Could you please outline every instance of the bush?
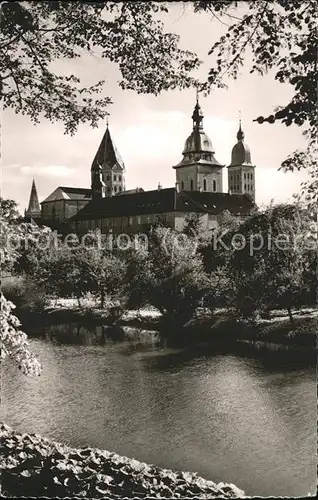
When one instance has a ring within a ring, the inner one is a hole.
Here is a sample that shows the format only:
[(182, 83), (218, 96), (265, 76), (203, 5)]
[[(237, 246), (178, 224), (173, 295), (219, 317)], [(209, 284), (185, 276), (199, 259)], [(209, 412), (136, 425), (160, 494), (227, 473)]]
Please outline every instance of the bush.
[(48, 303), (48, 298), (42, 286), (39, 285), (27, 277), (18, 276), (20, 277), (11, 277), (5, 279), (2, 285), (2, 291), (6, 298), (8, 300), (14, 303), (18, 309), (27, 309), (36, 312), (42, 312)]
[(23, 300), (23, 296), (25, 292), (25, 283), (24, 285), (25, 279), (21, 276), (9, 276), (11, 277), (2, 278), (2, 285), (1, 283), (2, 292), (7, 300), (14, 303), (18, 308), (21, 306)]

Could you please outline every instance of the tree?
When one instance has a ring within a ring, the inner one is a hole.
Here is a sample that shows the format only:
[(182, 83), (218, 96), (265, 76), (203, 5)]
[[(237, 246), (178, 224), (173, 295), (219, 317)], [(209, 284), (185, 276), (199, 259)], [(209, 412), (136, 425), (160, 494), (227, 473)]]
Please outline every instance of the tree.
[[(30, 352), (27, 339), (27, 335), (20, 329), (21, 324), (17, 317), (12, 312), (15, 307), (13, 303), (7, 300), (2, 292), (0, 295), (0, 355), (2, 359), (8, 357), (14, 359), (24, 374), (34, 374), (39, 375), (42, 368), (35, 355)], [(0, 267), (1, 275), (4, 270), (12, 269), (15, 261), (18, 257), (18, 249), (14, 248), (8, 244), (8, 235), (10, 234), (17, 237), (18, 230), (19, 226), (15, 224), (9, 224), (11, 210), (10, 208), (8, 218), (1, 220), (1, 232), (2, 242), (0, 250)], [(15, 205), (10, 203), (9, 206), (14, 209)]]
[(82, 256), (81, 261), (79, 265), (82, 277), (87, 284), (88, 291), (89, 291), (100, 300), (100, 305), (103, 310), (105, 304), (105, 300), (107, 296), (110, 298), (116, 294), (124, 292), (123, 287), (125, 272), (125, 261), (110, 252), (105, 252), (98, 248), (86, 249)]
[[(307, 211), (296, 205), (279, 205), (271, 206), (264, 211), (247, 220), (238, 230), (228, 236), (227, 242), (230, 246), (228, 265), (228, 270), (234, 284), (234, 305), (238, 312), (245, 318), (252, 317), (260, 311), (276, 308), (286, 309), (292, 322), (292, 308), (305, 304), (309, 297), (313, 278), (313, 260), (317, 243), (310, 230), (311, 218)], [(235, 236), (237, 237), (234, 245)]]
[(202, 214), (198, 213), (191, 213), (186, 215), (184, 227), (182, 232), (190, 238), (194, 238), (195, 242), (198, 248), (203, 248), (207, 246), (211, 240), (211, 231), (207, 228), (204, 227), (202, 219)]
[[(207, 80), (201, 87), (208, 93), (215, 87), (226, 87), (225, 78), (237, 79), (243, 66), (250, 68), (250, 73), (266, 74), (269, 70), (275, 70), (275, 79), (282, 83), (287, 83), (293, 87), (294, 94), (290, 102), (283, 103), (268, 117), (259, 116), (256, 120), (260, 123), (282, 122), (287, 126), (293, 125), (304, 126), (304, 133), (308, 139), (308, 147), (304, 152), (294, 151), (280, 166), (286, 171), (308, 167), (308, 158), (316, 157), (317, 118), (317, 6), (315, 0), (261, 0), (250, 0), (239, 4), (246, 11), (241, 17), (238, 2), (229, 0), (194, 1), (195, 12), (208, 11), (217, 19), (228, 26), (227, 32), (212, 47), (209, 52), (215, 59), (215, 64), (210, 70)], [(317, 183), (318, 173), (316, 167), (311, 170), (315, 180), (303, 187), (308, 187), (306, 194), (317, 203)]]
[(162, 313), (164, 320), (168, 320), (169, 325), (182, 326), (192, 318), (195, 311), (202, 303), (205, 296), (210, 290), (210, 283), (204, 269), (201, 257), (196, 253), (196, 243), (193, 239), (168, 228), (157, 228), (150, 234), (148, 253), (139, 252), (135, 259), (133, 266), (128, 268), (130, 272), (129, 277), (130, 304), (139, 307), (147, 302), (158, 309)]
[(16, 250), (16, 257), (11, 270), (16, 274), (33, 276), (47, 250), (53, 245), (55, 235), (49, 227), (43, 226), (40, 227), (31, 223), (22, 223), (15, 227), (14, 228), (14, 233), (19, 243), (19, 244)]
[(38, 123), (41, 116), (53, 121), (62, 121), (65, 126), (65, 132), (73, 134), (80, 123), (88, 122), (91, 126), (96, 126), (99, 119), (106, 116), (108, 106), (111, 102), (110, 97), (98, 97), (103, 91), (105, 81), (100, 81), (90, 86), (82, 86), (79, 77), (72, 75), (58, 75), (53, 65), (60, 60), (72, 60), (88, 54), (117, 64), (121, 75), (119, 85), (123, 88), (145, 93), (159, 94), (163, 90), (193, 86), (194, 80), (190, 75), (191, 71), (199, 66), (199, 61), (195, 54), (178, 48), (178, 35), (164, 32), (163, 23), (156, 19), (157, 14), (163, 14), (169, 11), (165, 5), (154, 2), (103, 2), (99, 4), (91, 2), (31, 2), (2, 2), (0, 24), (1, 31), (0, 46), (0, 95), (5, 108), (12, 108), (17, 113), (28, 115), (34, 123)]
[(42, 367), (35, 355), (30, 352), (27, 340), (27, 335), (20, 330), (20, 323), (17, 317), (12, 312), (14, 304), (6, 300), (3, 294), (1, 292), (0, 299), (0, 323), (1, 327), (0, 334), (0, 350), (2, 359), (9, 357), (15, 360), (24, 374), (32, 374), (39, 375), (42, 369)]
[(17, 222), (19, 222), (22, 218), (17, 208), (17, 204), (14, 200), (1, 198), (0, 196), (0, 222), (4, 221), (8, 223)]
[(51, 246), (46, 252), (42, 252), (39, 260), (31, 275), (34, 280), (45, 289), (46, 293), (56, 297), (69, 298), (75, 297), (78, 301), (78, 305), (81, 305), (80, 300), (88, 291), (88, 283), (83, 272), (85, 249), (81, 249), (75, 250), (64, 245), (62, 245), (58, 248)]

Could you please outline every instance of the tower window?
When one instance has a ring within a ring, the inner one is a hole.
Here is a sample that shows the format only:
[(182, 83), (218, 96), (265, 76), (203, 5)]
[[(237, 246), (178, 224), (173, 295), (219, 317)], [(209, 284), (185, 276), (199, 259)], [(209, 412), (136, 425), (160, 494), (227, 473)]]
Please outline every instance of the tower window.
[(117, 186), (114, 186), (114, 191), (116, 194), (117, 190)]
[(110, 175), (106, 175), (108, 176), (106, 177), (107, 181), (110, 181)]
[(191, 178), (190, 185), (190, 189), (193, 190), (193, 181)]
[(212, 184), (213, 188), (214, 193), (216, 190), (216, 180), (214, 179)]
[(246, 190), (246, 184), (244, 184), (244, 190)]
[(119, 182), (120, 181), (122, 180), (121, 175), (118, 176), (118, 177)]
[(118, 180), (117, 179), (117, 176), (115, 174), (114, 176), (114, 181)]
[(119, 187), (119, 192), (123, 191), (122, 190), (122, 187), (120, 185)]
[(184, 181), (181, 181), (181, 189), (184, 190)]
[(203, 188), (205, 192), (207, 189), (207, 182), (205, 178), (203, 181)]

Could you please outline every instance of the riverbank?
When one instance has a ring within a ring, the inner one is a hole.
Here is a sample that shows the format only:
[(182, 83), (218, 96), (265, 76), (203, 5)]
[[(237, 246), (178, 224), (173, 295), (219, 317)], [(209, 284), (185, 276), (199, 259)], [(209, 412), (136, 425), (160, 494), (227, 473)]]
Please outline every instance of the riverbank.
[(194, 345), (202, 343), (214, 346), (233, 346), (238, 345), (253, 346), (257, 349), (286, 350), (293, 350), (302, 353), (314, 353), (316, 349), (316, 338), (318, 330), (318, 310), (313, 308), (303, 308), (293, 313), (293, 322), (290, 321), (286, 311), (273, 311), (270, 319), (260, 319), (256, 322), (241, 321), (229, 316), (226, 310), (218, 310), (212, 315), (204, 311), (195, 318), (182, 327), (177, 327), (171, 320), (167, 322), (158, 311), (151, 307), (135, 311), (122, 312), (114, 306), (104, 309), (99, 309), (93, 301), (85, 300), (79, 305), (74, 299), (59, 299), (49, 303), (42, 312), (33, 312), (27, 309), (18, 310), (17, 313), (23, 324), (34, 325), (47, 325), (69, 323), (78, 323), (121, 327), (128, 326), (146, 330), (157, 331), (160, 337), (165, 340), (171, 345)]
[(9, 497), (34, 497), (63, 498), (67, 497), (104, 498), (108, 496), (112, 498), (144, 498), (148, 497), (163, 498), (244, 498), (244, 492), (232, 484), (221, 483), (217, 484), (211, 481), (206, 480), (191, 472), (175, 472), (150, 465), (103, 450), (89, 448), (75, 449), (49, 440), (34, 434), (20, 434), (4, 424), (0, 425), (1, 457), (1, 477), (2, 495)]

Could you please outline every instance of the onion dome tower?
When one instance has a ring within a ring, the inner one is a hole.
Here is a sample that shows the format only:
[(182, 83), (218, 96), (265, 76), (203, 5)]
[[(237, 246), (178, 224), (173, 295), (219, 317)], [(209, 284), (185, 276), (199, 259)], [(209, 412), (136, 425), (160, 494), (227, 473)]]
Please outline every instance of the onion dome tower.
[(211, 140), (203, 129), (203, 113), (199, 103), (198, 93), (196, 103), (192, 116), (193, 124), (193, 131), (187, 139), (182, 153), (183, 157), (180, 163), (173, 167), (176, 171), (176, 183), (180, 191), (187, 190), (214, 192), (223, 192), (222, 171), (223, 166), (215, 158), (215, 152)]
[(228, 184), (229, 192), (235, 194), (249, 194), (255, 202), (255, 165), (252, 165), (250, 149), (244, 141), (245, 135), (242, 129), (240, 119), (239, 125), (239, 129), (237, 133), (237, 142), (232, 149), (231, 162), (228, 168)]
[(117, 149), (111, 136), (107, 122), (106, 130), (92, 164), (91, 169), (91, 175), (92, 191), (93, 189), (93, 181), (96, 183), (101, 171), (102, 175), (101, 181), (105, 184), (105, 196), (113, 196), (125, 190), (125, 165)]

